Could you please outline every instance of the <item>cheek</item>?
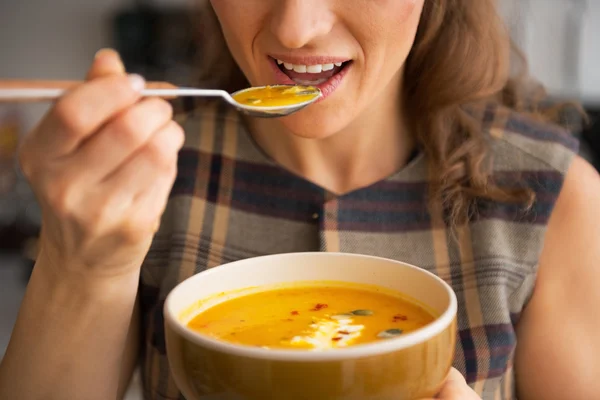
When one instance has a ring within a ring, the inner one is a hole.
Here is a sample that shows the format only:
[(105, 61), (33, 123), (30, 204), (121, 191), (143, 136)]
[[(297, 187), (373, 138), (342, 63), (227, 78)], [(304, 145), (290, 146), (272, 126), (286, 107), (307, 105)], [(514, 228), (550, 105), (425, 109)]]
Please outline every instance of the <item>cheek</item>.
[(210, 0), (219, 21), (222, 31), (228, 47), (232, 55), (242, 70), (246, 70), (247, 58), (251, 56), (253, 38), (256, 36), (257, 28), (260, 24), (260, 10), (256, 7), (250, 6), (257, 3), (253, 0), (244, 1), (232, 0)]
[(372, 42), (378, 42), (387, 44), (397, 48), (406, 46), (406, 42), (412, 45), (417, 28), (420, 21), (423, 5), (425, 0), (381, 0), (381, 4), (374, 7), (371, 26), (372, 31), (369, 36)]
[[(393, 13), (399, 21), (397, 22), (405, 22), (415, 16), (420, 17), (423, 6), (425, 0), (410, 0), (394, 1), (392, 0), (391, 2), (396, 8)], [(428, 0), (426, 1), (432, 1)]]
[(367, 68), (372, 68), (376, 70), (387, 69), (397, 70), (401, 68), (414, 43), (416, 33), (420, 20), (424, 2), (429, 0), (375, 0), (369, 11), (368, 24), (359, 24), (356, 32), (360, 31), (360, 42), (364, 52)]

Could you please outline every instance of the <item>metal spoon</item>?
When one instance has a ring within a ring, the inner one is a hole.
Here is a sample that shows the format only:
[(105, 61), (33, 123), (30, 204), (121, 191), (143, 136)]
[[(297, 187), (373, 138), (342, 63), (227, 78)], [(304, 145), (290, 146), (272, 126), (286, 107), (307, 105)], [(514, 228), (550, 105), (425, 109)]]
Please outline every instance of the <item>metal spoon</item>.
[[(164, 82), (149, 82), (142, 92), (142, 96), (147, 97), (175, 98), (180, 97), (220, 97), (243, 113), (256, 117), (269, 118), (286, 116), (298, 111), (318, 100), (322, 95), (321, 91), (315, 87), (307, 86), (295, 94), (299, 95), (313, 95), (315, 96), (305, 101), (288, 105), (266, 107), (255, 105), (242, 104), (233, 99), (237, 94), (262, 89), (266, 87), (253, 87), (230, 94), (223, 90), (203, 89), (180, 87)], [(13, 102), (36, 102), (51, 101), (61, 97), (70, 89), (83, 82), (69, 81), (44, 81), (0, 80), (0, 103)], [(291, 87), (291, 85), (274, 85), (270, 88), (284, 87)]]

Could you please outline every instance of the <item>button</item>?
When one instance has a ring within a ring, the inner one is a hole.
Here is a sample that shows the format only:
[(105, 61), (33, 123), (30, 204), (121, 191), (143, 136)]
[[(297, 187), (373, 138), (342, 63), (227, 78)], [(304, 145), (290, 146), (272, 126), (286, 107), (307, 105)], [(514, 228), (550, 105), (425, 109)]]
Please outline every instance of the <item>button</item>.
[(317, 219), (319, 219), (319, 213), (314, 213), (312, 216), (312, 218), (316, 220)]

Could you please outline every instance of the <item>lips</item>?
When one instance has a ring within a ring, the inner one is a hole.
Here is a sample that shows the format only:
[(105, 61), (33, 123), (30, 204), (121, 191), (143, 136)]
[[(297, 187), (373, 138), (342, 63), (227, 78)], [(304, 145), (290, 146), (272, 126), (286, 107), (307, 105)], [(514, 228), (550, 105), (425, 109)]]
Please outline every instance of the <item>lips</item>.
[(343, 82), (343, 78), (347, 75), (353, 64), (352, 60), (347, 60), (336, 58), (315, 57), (293, 58), (282, 59), (278, 57), (269, 57), (269, 61), (274, 72), (275, 78), (277, 84), (286, 84), (291, 85), (295, 84), (316, 86), (320, 89), (323, 95), (319, 101), (322, 101), (331, 95)]

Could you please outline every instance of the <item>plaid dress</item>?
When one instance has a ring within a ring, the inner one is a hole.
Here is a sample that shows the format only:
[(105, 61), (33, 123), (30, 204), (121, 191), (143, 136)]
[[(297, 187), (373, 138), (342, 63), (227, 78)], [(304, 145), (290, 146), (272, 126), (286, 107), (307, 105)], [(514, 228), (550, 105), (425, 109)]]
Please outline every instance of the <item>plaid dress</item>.
[(483, 107), (475, 113), (489, 142), (494, 162), (493, 179), (499, 184), (513, 187), (524, 185), (536, 191), (537, 200), (528, 213), (515, 205), (481, 200), (478, 204), (478, 213), (468, 225), (457, 228), (453, 234), (447, 227), (442, 206), (428, 203), (428, 165), (426, 157), (420, 154), (401, 170), (386, 179), (340, 197), (278, 166), (256, 146), (237, 114), (222, 106), (197, 108), (184, 114), (180, 121), (186, 132), (186, 143), (179, 156), (179, 170), (162, 223), (142, 268), (140, 295), (144, 341), (142, 367), (145, 397), (150, 400), (183, 399), (170, 376), (165, 347), (162, 310), (166, 296), (175, 285), (198, 272), (240, 259), (276, 253), (314, 251), (359, 253), (390, 258), (416, 265), (438, 275), (452, 286), (458, 297), (458, 335), (455, 366), (484, 400), (515, 399), (513, 357), (516, 344), (515, 323), (532, 293), (546, 226), (569, 166), (577, 150), (577, 141), (566, 132), (553, 126), (544, 125), (495, 106)]

